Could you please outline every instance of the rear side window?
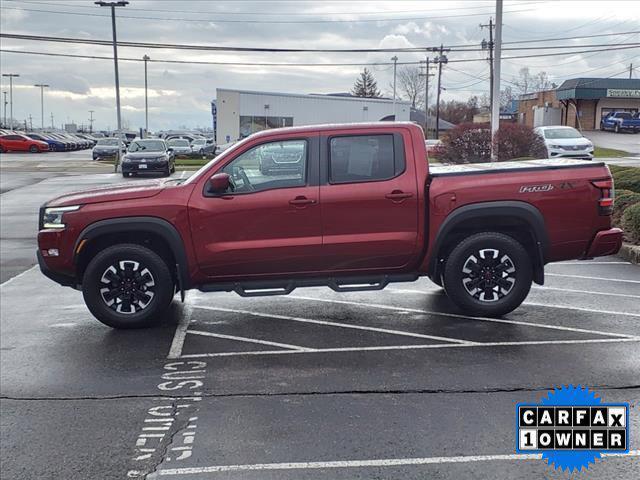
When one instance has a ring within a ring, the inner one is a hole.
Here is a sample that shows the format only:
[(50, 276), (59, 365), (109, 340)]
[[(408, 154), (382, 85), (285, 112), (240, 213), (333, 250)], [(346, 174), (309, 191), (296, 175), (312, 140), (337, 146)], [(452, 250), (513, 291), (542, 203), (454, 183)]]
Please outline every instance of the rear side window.
[(394, 135), (388, 134), (380, 135), (366, 135), (333, 137), (330, 140), (329, 179), (330, 183), (347, 183), (377, 181), (392, 179), (404, 169), (404, 164), (395, 152), (394, 145)]

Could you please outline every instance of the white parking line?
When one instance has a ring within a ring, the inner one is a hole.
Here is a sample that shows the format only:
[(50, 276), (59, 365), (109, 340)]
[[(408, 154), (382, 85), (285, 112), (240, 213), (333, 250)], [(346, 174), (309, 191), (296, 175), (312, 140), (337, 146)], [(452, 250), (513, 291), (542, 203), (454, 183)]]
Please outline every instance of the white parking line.
[[(607, 332), (571, 327), (513, 320), (484, 317), (476, 317), (458, 314), (432, 311), (410, 308), (360, 302), (341, 300), (328, 299), (300, 296), (290, 296), (294, 298), (322, 302), (334, 303), (376, 308), (395, 311), (407, 311), (417, 313), (443, 316), (448, 317), (490, 322), (519, 325), (534, 327), (593, 334), (626, 338), (635, 338), (635, 336), (626, 334)], [(618, 314), (636, 316), (640, 317), (640, 314), (629, 314), (617, 312)], [(543, 304), (536, 304), (528, 303), (529, 305), (550, 306), (555, 307), (555, 306)], [(430, 294), (427, 292), (415, 291), (415, 293)], [(575, 308), (573, 307), (560, 307), (563, 308)]]
[(185, 300), (183, 313), (176, 328), (170, 349), (167, 358), (170, 359), (175, 359), (180, 357), (182, 352), (187, 330), (191, 320), (193, 305), (193, 294), (187, 293)]
[(29, 272), (39, 267), (37, 266), (39, 265), (34, 265), (28, 269), (7, 280), (1, 284), (0, 283), (0, 287), (3, 287), (11, 283), (15, 280), (23, 276)]
[(634, 265), (630, 262), (624, 261), (567, 261), (565, 262), (554, 262), (547, 265), (549, 267), (557, 265), (587, 265), (591, 266), (596, 265)]
[(572, 289), (553, 287), (539, 286), (537, 285), (532, 287), (537, 290), (559, 291), (573, 293), (577, 293), (593, 295), (614, 296), (626, 298), (640, 298), (640, 295), (627, 294), (613, 293), (603, 292)]
[(593, 280), (597, 280), (607, 282), (612, 282), (631, 283), (640, 284), (640, 280), (615, 279), (611, 278), (602, 277), (586, 276), (565, 274), (549, 273), (545, 272), (545, 276), (550, 276), (570, 278), (576, 278)]
[(255, 316), (273, 319), (279, 319), (291, 321), (351, 329), (371, 331), (376, 332), (404, 336), (427, 339), (457, 343), (462, 344), (473, 344), (477, 342), (474, 342), (460, 339), (422, 334), (376, 327), (356, 325), (338, 322), (318, 320), (305, 318), (288, 316), (266, 313), (245, 310), (231, 309), (220, 307), (198, 306), (196, 308), (217, 311), (221, 311)]
[(451, 343), (443, 344), (409, 345), (380, 346), (364, 347), (346, 347), (324, 348), (301, 350), (273, 350), (234, 352), (224, 352), (212, 353), (190, 354), (182, 355), (179, 359), (220, 357), (237, 356), (272, 355), (293, 354), (326, 353), (357, 352), (380, 351), (409, 350), (441, 349), (456, 348), (495, 347), (530, 346), (587, 344), (612, 343), (640, 342), (640, 337), (633, 338), (594, 339), (574, 340), (555, 340), (508, 342), (492, 342), (465, 344), (455, 344)]
[[(349, 468), (391, 467), (421, 465), (459, 463), (506, 461), (538, 460), (542, 458), (541, 454), (513, 454), (483, 455), (450, 456), (408, 458), (398, 458), (354, 460), (274, 463), (225, 465), (163, 469), (158, 472), (161, 476), (182, 475), (196, 475), (200, 474), (242, 471), (295, 470)], [(640, 457), (640, 450), (632, 450), (627, 453), (615, 454), (602, 453), (602, 457)]]
[(274, 346), (297, 351), (309, 351), (316, 350), (310, 348), (294, 345), (281, 343), (262, 340), (245, 337), (236, 336), (221, 334), (214, 333), (205, 331), (195, 330), (188, 330), (187, 333), (192, 334), (200, 335), (232, 340), (250, 343), (262, 344), (263, 345)]

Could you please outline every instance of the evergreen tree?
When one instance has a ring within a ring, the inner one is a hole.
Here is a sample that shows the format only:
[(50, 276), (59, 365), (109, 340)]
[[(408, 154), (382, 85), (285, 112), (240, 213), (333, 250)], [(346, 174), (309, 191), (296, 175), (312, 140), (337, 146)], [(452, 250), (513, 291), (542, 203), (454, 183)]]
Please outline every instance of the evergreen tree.
[(376, 98), (380, 97), (380, 92), (377, 87), (377, 83), (371, 72), (365, 68), (356, 81), (352, 90), (352, 94), (359, 97)]

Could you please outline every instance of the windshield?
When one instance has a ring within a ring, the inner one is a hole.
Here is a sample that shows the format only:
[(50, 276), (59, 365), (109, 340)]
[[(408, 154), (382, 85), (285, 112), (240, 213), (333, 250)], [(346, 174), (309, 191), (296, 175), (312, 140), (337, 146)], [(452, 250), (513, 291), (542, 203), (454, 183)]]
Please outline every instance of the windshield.
[(632, 117), (631, 113), (625, 112), (619, 112), (614, 115), (618, 118), (627, 119), (631, 119)]
[(106, 138), (102, 139), (98, 139), (97, 145), (116, 146), (118, 145), (118, 139), (114, 138)]
[(168, 142), (169, 146), (189, 146), (189, 141), (184, 139), (173, 139)]
[(206, 140), (204, 139), (194, 139), (192, 143), (192, 144), (196, 145), (205, 144), (206, 142)]
[(582, 138), (582, 135), (576, 130), (572, 128), (560, 128), (556, 129), (545, 129), (544, 134), (545, 138), (550, 139), (563, 139)]
[(138, 140), (131, 143), (128, 150), (129, 152), (154, 151), (165, 151), (165, 143), (161, 140)]

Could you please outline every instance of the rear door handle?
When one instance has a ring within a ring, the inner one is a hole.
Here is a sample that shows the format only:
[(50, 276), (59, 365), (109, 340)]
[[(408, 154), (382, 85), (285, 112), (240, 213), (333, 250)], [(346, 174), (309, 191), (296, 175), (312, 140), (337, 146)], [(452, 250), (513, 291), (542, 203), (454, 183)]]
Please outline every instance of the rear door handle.
[(394, 191), (390, 193), (385, 195), (385, 198), (393, 200), (400, 200), (412, 197), (413, 195), (412, 193), (404, 192), (400, 190), (394, 190)]
[(309, 199), (303, 196), (299, 196), (294, 199), (293, 199), (288, 202), (292, 205), (297, 206), (311, 205), (316, 203), (316, 200), (312, 199)]

